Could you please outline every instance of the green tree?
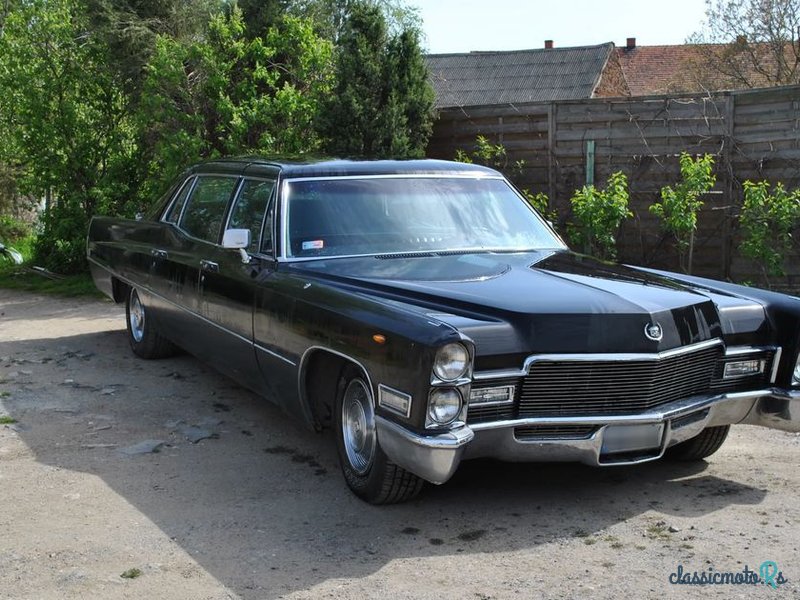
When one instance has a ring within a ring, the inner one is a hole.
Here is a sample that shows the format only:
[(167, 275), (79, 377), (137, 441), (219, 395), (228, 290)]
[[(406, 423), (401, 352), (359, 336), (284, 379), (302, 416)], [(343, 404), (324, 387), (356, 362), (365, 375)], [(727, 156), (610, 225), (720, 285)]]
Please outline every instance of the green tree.
[(697, 216), (704, 203), (700, 198), (704, 194), (711, 190), (716, 182), (716, 177), (713, 173), (714, 159), (712, 155), (706, 154), (695, 159), (686, 152), (682, 152), (679, 159), (682, 181), (675, 186), (666, 186), (661, 189), (661, 201), (656, 202), (649, 207), (650, 212), (662, 219), (664, 229), (673, 234), (676, 239), (680, 265), (684, 272), (691, 273), (692, 268), (695, 232), (697, 228)]
[(771, 190), (768, 181), (753, 182), (744, 181), (744, 200), (739, 219), (742, 235), (741, 251), (743, 255), (756, 261), (761, 267), (765, 283), (769, 286), (769, 276), (784, 276), (785, 255), (791, 249), (793, 240), (792, 233), (800, 224), (800, 189), (788, 192), (780, 182)]
[(592, 185), (586, 186), (576, 191), (570, 201), (576, 223), (568, 228), (572, 242), (587, 252), (605, 259), (616, 259), (616, 235), (624, 219), (634, 216), (628, 207), (629, 196), (627, 176), (619, 170), (610, 176), (605, 189), (599, 189)]
[(301, 154), (316, 151), (320, 142), (313, 125), (321, 99), (329, 95), (333, 73), (331, 43), (318, 37), (307, 20), (288, 17), (259, 37), (247, 38), (241, 11), (235, 7), (230, 12), (213, 16), (206, 39), (186, 42), (164, 35), (158, 37), (155, 53), (147, 66), (140, 118), (144, 145), (150, 148), (147, 196), (153, 197), (183, 167), (200, 159), (239, 154)]
[(347, 156), (374, 157), (423, 157), (432, 129), (433, 113), (433, 91), (428, 81), (427, 71), (416, 30), (406, 29), (396, 35), (391, 34), (385, 17), (377, 6), (362, 1), (352, 3), (338, 40), (336, 60), (336, 86), (328, 101), (323, 104), (318, 129), (325, 141), (325, 149), (330, 153)]
[(35, 249), (37, 260), (52, 269), (67, 272), (83, 268), (86, 224), (90, 216), (99, 212), (123, 212), (127, 178), (121, 174), (131, 162), (132, 131), (126, 119), (126, 101), (121, 89), (105, 67), (107, 60), (106, 48), (91, 34), (86, 16), (78, 0), (30, 0), (20, 3), (7, 14), (0, 39), (0, 119), (5, 136), (0, 152), (0, 163), (15, 165), (19, 189), (25, 194), (48, 200), (43, 219), (43, 233), (37, 240)]
[(177, 40), (199, 39), (203, 37), (211, 15), (221, 11), (228, 3), (224, 0), (83, 0), (84, 11), (88, 19), (93, 37), (101, 41), (107, 48), (108, 67), (125, 91), (130, 94), (130, 99), (133, 104), (137, 102), (144, 76), (144, 68), (154, 52), (158, 35), (166, 35)]

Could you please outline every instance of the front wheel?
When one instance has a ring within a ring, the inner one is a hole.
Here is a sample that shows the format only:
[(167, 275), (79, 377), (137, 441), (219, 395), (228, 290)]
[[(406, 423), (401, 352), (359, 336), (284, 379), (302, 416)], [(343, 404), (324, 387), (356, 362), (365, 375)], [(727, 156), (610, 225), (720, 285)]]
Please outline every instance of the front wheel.
[(129, 343), (134, 353), (141, 358), (150, 359), (162, 358), (174, 355), (177, 351), (176, 346), (170, 341), (159, 333), (138, 293), (135, 288), (131, 288), (126, 303), (126, 321)]
[(665, 456), (670, 459), (684, 461), (694, 461), (701, 460), (713, 454), (719, 449), (726, 439), (731, 425), (709, 427), (702, 430), (699, 435), (671, 447), (666, 450)]
[(335, 414), (335, 428), (338, 454), (345, 480), (352, 491), (363, 500), (373, 504), (388, 504), (406, 501), (417, 495), (423, 487), (423, 480), (390, 461), (379, 445), (376, 428), (373, 397), (368, 383), (360, 370), (348, 365), (343, 371), (338, 387)]

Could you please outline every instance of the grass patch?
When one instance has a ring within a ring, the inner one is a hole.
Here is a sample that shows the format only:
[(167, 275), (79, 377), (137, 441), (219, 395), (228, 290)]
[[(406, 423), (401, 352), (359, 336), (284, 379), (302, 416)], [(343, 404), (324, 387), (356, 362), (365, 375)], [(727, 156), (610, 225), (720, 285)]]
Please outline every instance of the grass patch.
[(139, 577), (142, 575), (142, 571), (137, 568), (132, 568), (127, 570), (120, 575), (121, 578), (130, 579), (134, 579)]
[(651, 539), (658, 540), (671, 540), (671, 535), (666, 525), (660, 523), (656, 523), (648, 527), (646, 531), (646, 535)]
[(90, 275), (86, 273), (68, 276), (57, 279), (50, 279), (24, 267), (12, 266), (0, 267), (0, 288), (11, 289), (63, 296), (75, 297), (82, 296), (99, 298), (104, 296), (96, 288)]
[(8, 425), (17, 423), (16, 419), (12, 417), (5, 415), (0, 415), (0, 425)]
[(586, 545), (594, 545), (597, 541), (597, 539), (592, 537), (585, 537), (587, 538), (583, 538), (583, 543)]
[[(0, 399), (4, 398), (8, 398), (11, 396), (11, 392), (4, 390), (2, 391), (0, 391)], [(0, 383), (4, 383), (4, 381), (0, 381)]]

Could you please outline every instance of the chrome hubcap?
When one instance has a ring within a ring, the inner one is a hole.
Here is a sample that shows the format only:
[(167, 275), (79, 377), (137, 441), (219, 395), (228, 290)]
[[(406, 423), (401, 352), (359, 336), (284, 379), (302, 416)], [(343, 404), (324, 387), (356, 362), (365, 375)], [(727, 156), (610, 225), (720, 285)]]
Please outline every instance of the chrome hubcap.
[(345, 391), (342, 406), (342, 423), (344, 447), (350, 466), (359, 474), (365, 474), (371, 465), (375, 449), (376, 441), (374, 413), (370, 393), (364, 382), (359, 379), (354, 379), (348, 385)]
[(129, 321), (131, 333), (136, 342), (142, 342), (144, 331), (145, 315), (144, 308), (141, 303), (136, 291), (134, 290), (131, 294), (129, 314)]

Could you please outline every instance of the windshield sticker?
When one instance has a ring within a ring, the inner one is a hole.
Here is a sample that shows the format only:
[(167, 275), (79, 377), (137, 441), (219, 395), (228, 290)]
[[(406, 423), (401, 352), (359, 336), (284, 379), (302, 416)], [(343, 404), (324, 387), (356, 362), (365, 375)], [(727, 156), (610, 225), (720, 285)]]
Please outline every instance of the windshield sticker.
[(306, 241), (302, 243), (302, 250), (306, 250), (323, 249), (324, 245), (324, 240), (314, 240), (312, 241)]

